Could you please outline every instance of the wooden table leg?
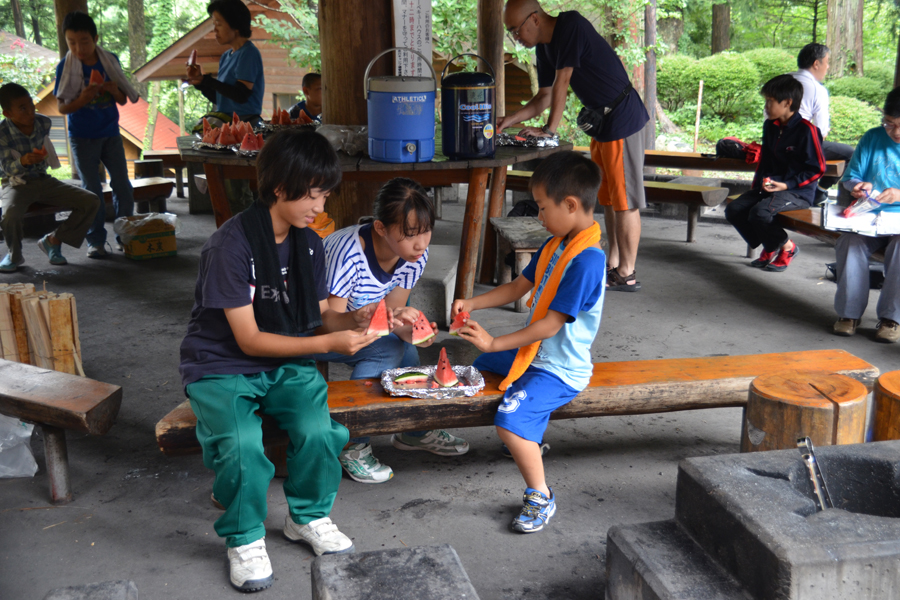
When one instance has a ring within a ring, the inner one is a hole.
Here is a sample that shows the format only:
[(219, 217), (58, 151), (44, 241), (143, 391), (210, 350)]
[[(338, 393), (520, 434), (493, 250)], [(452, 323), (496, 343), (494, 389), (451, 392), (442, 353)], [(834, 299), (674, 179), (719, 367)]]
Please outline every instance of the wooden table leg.
[(174, 168), (176, 183), (176, 196), (179, 198), (185, 198), (184, 189), (184, 173), (183, 175), (184, 167), (182, 166), (178, 166)]
[(690, 204), (689, 203), (688, 208), (687, 237), (687, 242), (691, 243), (695, 242), (695, 234), (697, 225), (699, 221), (700, 208), (698, 205)]
[(479, 282), (485, 284), (493, 284), (495, 272), (497, 262), (497, 245), (496, 234), (490, 221), (491, 217), (501, 217), (505, 201), (507, 166), (494, 167), (492, 174), (487, 219), (485, 223), (485, 233), (483, 242), (482, 263)]
[(460, 299), (471, 298), (473, 294), (479, 244), (483, 234), (484, 204), (487, 181), (491, 168), (474, 168), (470, 170), (468, 189), (460, 247), (460, 255), (454, 297)]
[(65, 430), (47, 425), (41, 425), (44, 438), (45, 459), (50, 487), (51, 502), (55, 504), (64, 504), (72, 501), (72, 494), (70, 484)]
[(224, 170), (222, 165), (204, 163), (204, 172), (206, 176), (209, 194), (215, 218), (217, 229), (233, 216), (229, 205), (224, 186)]

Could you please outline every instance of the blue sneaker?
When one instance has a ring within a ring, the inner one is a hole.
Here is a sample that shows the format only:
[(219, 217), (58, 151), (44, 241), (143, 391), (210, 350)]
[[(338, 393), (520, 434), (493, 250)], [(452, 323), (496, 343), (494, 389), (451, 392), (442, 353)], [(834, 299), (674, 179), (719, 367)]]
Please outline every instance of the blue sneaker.
[(50, 264), (57, 265), (63, 265), (67, 264), (67, 259), (61, 254), (61, 244), (51, 244), (49, 240), (50, 234), (49, 234), (39, 239), (38, 246), (49, 258)]
[(551, 487), (550, 491), (551, 495), (549, 498), (542, 493), (532, 488), (526, 488), (523, 499), (523, 507), (521, 512), (512, 522), (510, 527), (514, 531), (525, 533), (530, 533), (542, 530), (556, 511), (555, 495)]
[(3, 259), (0, 263), (0, 273), (10, 273), (15, 272), (20, 265), (24, 264), (24, 257), (18, 261), (13, 261), (12, 257), (9, 252)]

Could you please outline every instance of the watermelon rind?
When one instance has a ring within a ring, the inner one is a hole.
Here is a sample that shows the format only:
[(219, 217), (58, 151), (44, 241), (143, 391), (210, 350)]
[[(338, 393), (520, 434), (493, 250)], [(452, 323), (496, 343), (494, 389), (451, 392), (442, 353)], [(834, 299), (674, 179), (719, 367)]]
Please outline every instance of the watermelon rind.
[(436, 336), (427, 319), (421, 311), (417, 320), (413, 325), (411, 338), (413, 346), (421, 344)]
[(400, 375), (394, 379), (394, 383), (411, 383), (415, 382), (424, 384), (428, 379), (428, 375), (424, 373), (418, 372), (409, 372)]
[(450, 325), (449, 330), (449, 334), (455, 336), (459, 335), (458, 330), (465, 326), (467, 321), (470, 317), (469, 313), (464, 311), (457, 314)]

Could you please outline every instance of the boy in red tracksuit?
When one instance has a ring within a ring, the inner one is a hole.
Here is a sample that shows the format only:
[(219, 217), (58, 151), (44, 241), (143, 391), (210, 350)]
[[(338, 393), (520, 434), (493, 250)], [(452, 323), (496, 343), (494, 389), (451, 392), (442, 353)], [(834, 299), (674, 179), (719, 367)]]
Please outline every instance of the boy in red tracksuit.
[(725, 212), (726, 219), (734, 226), (750, 247), (755, 248), (762, 244), (763, 250), (758, 258), (749, 264), (754, 267), (777, 272), (784, 271), (800, 249), (774, 220), (777, 214), (784, 211), (809, 208), (814, 202), (817, 183), (824, 173), (826, 165), (821, 147), (822, 137), (818, 127), (801, 117), (798, 111), (803, 95), (803, 86), (790, 75), (780, 75), (768, 81), (759, 92), (765, 97), (765, 108), (768, 119), (764, 122), (761, 159), (750, 190), (728, 205)]

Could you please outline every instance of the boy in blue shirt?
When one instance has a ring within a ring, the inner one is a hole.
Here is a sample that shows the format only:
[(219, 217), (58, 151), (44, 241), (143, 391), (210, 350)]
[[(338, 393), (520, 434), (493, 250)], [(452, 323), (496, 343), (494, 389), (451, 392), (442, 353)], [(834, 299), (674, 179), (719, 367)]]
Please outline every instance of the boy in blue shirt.
[(5, 118), (0, 124), (0, 163), (2, 214), (0, 225), (9, 252), (0, 262), (0, 273), (12, 273), (25, 261), (22, 255), (23, 221), (28, 208), (36, 202), (69, 208), (72, 213), (55, 231), (43, 237), (37, 244), (48, 257), (51, 264), (60, 265), (68, 264), (61, 252), (61, 243), (79, 248), (100, 204), (97, 196), (87, 191), (61, 182), (47, 174), (49, 134), (51, 127), (51, 118), (35, 113), (35, 107), (29, 92), (19, 84), (9, 83), (0, 88), (0, 105)]
[(545, 480), (540, 444), (551, 413), (571, 400), (586, 387), (592, 374), (591, 346), (599, 328), (605, 288), (605, 254), (600, 248), (600, 230), (592, 215), (602, 175), (597, 165), (579, 153), (569, 151), (554, 154), (540, 163), (532, 176), (530, 187), (540, 212), (538, 218), (552, 236), (545, 242), (527, 267), (515, 280), (468, 300), (455, 300), (452, 314), (508, 304), (531, 291), (529, 324), (517, 332), (493, 338), (471, 317), (459, 334), (485, 353), (474, 362), (475, 368), (507, 376), (499, 387), (506, 392), (495, 419), (498, 434), (513, 456), (526, 484), (522, 511), (511, 523), (512, 530), (524, 533), (539, 532), (556, 512), (556, 496)]
[[(107, 254), (105, 248), (107, 233), (105, 227), (106, 214), (103, 191), (99, 173), (100, 163), (104, 165), (109, 175), (116, 218), (132, 215), (134, 210), (133, 189), (129, 179), (123, 144), (118, 125), (119, 117), (117, 106), (138, 101), (138, 93), (127, 80), (116, 56), (97, 45), (98, 36), (96, 25), (90, 16), (77, 10), (66, 15), (62, 26), (69, 51), (57, 67), (54, 94), (57, 98), (59, 113), (67, 115), (70, 143), (76, 167), (84, 188), (94, 193), (101, 201), (92, 225), (86, 236), (88, 243), (87, 255), (91, 258), (104, 258)], [(104, 80), (100, 83), (93, 82), (95, 77)], [(122, 250), (121, 243), (117, 241), (118, 250)]]
[(799, 251), (798, 247), (774, 220), (779, 212), (809, 208), (815, 201), (817, 182), (824, 174), (826, 165), (821, 146), (823, 136), (816, 126), (801, 117), (799, 111), (803, 95), (803, 85), (791, 75), (779, 75), (766, 82), (759, 92), (765, 99), (765, 109), (768, 119), (764, 122), (761, 158), (754, 177), (751, 189), (726, 206), (725, 216), (751, 248), (764, 246), (760, 256), (751, 262), (750, 266), (776, 272), (784, 271)]
[(305, 99), (292, 106), (289, 110), (289, 115), (291, 119), (298, 119), (302, 110), (312, 121), (319, 121), (322, 113), (322, 92), (321, 75), (318, 73), (308, 73), (302, 78), (301, 87)]
[(288, 474), (283, 486), (288, 508), (283, 534), (289, 541), (308, 544), (316, 555), (353, 551), (353, 544), (329, 518), (343, 470), (337, 458), (350, 436), (347, 429), (330, 418), (327, 402), (327, 386), (310, 355), (329, 352), (352, 355), (379, 337), (354, 330), (367, 325), (375, 305), (342, 314), (329, 309), (323, 243), (309, 227), (342, 177), (339, 160), (329, 141), (312, 130), (279, 131), (269, 139), (257, 159), (259, 199), (216, 231), (202, 248), (194, 305), (181, 350), (180, 373), (197, 421), (197, 437), (203, 449), (204, 464), (215, 471), (213, 496), (226, 510), (215, 523), (215, 532), (226, 540), (232, 586), (247, 593), (272, 586), (273, 573), (265, 545), (268, 487), (276, 469), (264, 454), (260, 409), (275, 420), (290, 438), (286, 462)]
[[(885, 277), (877, 305), (877, 322), (875, 340), (884, 343), (896, 343), (900, 338), (900, 273), (897, 268), (900, 263), (900, 235), (871, 237), (852, 233), (843, 233), (836, 243), (837, 269), (837, 288), (834, 305), (839, 318), (833, 327), (835, 335), (850, 336), (854, 334), (867, 305), (870, 285), (868, 259), (877, 250), (884, 250)], [(856, 200), (870, 194), (880, 203), (900, 204), (900, 86), (886, 96), (882, 124), (865, 133), (858, 144), (842, 180), (844, 186)]]

